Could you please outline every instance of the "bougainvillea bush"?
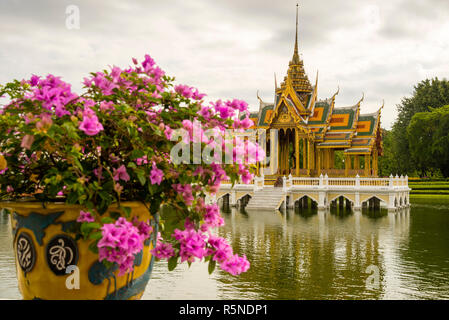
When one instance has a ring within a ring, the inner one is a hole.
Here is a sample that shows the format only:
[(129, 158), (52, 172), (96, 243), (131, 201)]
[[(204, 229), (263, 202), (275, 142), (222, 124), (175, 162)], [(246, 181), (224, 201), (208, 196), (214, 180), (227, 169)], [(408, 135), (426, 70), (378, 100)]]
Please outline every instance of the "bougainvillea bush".
[[(90, 249), (99, 254), (99, 260), (109, 264), (118, 264), (121, 275), (133, 269), (134, 255), (143, 248), (143, 242), (154, 232), (148, 221), (130, 220), (130, 208), (121, 204), (127, 201), (139, 201), (145, 204), (152, 215), (160, 214), (161, 232), (156, 246), (152, 252), (158, 259), (167, 259), (170, 271), (180, 262), (207, 261), (211, 273), (217, 264), (224, 270), (236, 276), (250, 268), (246, 257), (236, 255), (226, 240), (217, 236), (214, 230), (224, 224), (217, 205), (205, 202), (206, 194), (215, 194), (223, 180), (251, 182), (254, 166), (245, 160), (245, 152), (256, 152), (256, 160), (260, 160), (264, 153), (253, 143), (236, 137), (220, 140), (205, 134), (209, 130), (224, 135), (225, 130), (242, 131), (252, 126), (246, 103), (240, 100), (204, 102), (205, 95), (186, 85), (178, 85), (158, 67), (150, 56), (146, 55), (142, 63), (134, 59), (131, 67), (124, 69), (115, 66), (84, 78), (82, 95), (73, 92), (70, 85), (54, 75), (42, 77), (34, 75), (28, 80), (16, 81), (0, 86), (0, 95), (5, 103), (0, 106), (0, 200), (14, 200), (31, 197), (43, 202), (64, 201), (68, 204), (79, 204), (85, 209), (80, 212), (77, 225), (78, 236), (92, 242)], [(214, 153), (213, 161), (204, 163), (188, 153), (187, 161), (175, 162), (170, 155), (174, 147), (180, 143), (200, 143), (201, 147), (222, 145), (223, 160), (226, 154), (232, 158), (232, 164), (222, 164)], [(120, 208), (120, 215), (106, 217), (104, 213), (112, 204)], [(188, 134), (175, 136), (181, 129)]]

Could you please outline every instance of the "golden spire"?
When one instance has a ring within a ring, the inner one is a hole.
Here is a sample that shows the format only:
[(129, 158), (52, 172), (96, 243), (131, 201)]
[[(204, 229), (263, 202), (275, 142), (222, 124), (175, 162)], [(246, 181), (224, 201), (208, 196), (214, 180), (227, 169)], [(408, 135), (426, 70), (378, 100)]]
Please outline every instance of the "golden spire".
[(298, 9), (299, 5), (297, 3), (296, 5), (296, 24), (295, 41), (294, 54), (293, 58), (297, 57), (299, 61), (298, 46)]
[(292, 84), (294, 89), (298, 93), (312, 93), (312, 87), (306, 74), (304, 69), (304, 65), (299, 55), (298, 44), (298, 35), (299, 15), (298, 10), (299, 6), (297, 3), (296, 8), (296, 25), (295, 40), (294, 53), (292, 59), (289, 64), (287, 75), (284, 79), (284, 81), (281, 85), (281, 88), (284, 89), (287, 82), (287, 78), (290, 78)]

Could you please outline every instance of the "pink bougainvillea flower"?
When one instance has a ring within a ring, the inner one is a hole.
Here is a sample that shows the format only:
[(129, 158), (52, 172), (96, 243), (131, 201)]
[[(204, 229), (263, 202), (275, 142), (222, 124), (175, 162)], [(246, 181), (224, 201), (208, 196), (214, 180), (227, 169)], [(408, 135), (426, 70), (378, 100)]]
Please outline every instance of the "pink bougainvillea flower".
[(40, 115), (40, 119), (42, 119), (36, 123), (36, 128), (39, 130), (46, 129), (44, 128), (49, 128), (52, 124), (53, 122), (51, 118), (51, 114), (47, 113), (43, 113)]
[(161, 259), (169, 259), (175, 255), (175, 252), (171, 244), (169, 243), (158, 242), (156, 246), (151, 252), (156, 258)]
[(219, 227), (224, 225), (224, 220), (221, 216), (219, 210), (219, 208), (217, 204), (213, 204), (211, 205), (206, 205), (205, 208), (206, 213), (204, 215), (204, 222), (201, 227), (202, 231), (206, 232), (211, 228)]
[(130, 180), (130, 176), (128, 174), (124, 165), (121, 165), (119, 168), (115, 169), (114, 170), (113, 174), (115, 182), (116, 181), (122, 180), (124, 181), (128, 181)]
[(101, 180), (103, 179), (102, 172), (102, 170), (103, 172), (102, 167), (97, 168), (93, 169), (93, 172), (97, 178)]
[(78, 218), (77, 217), (77, 222), (94, 222), (95, 220), (92, 215), (89, 211), (80, 211), (80, 214)]
[(102, 232), (102, 237), (98, 243), (100, 261), (106, 260), (115, 263), (119, 266), (119, 275), (122, 275), (133, 270), (135, 255), (140, 252), (143, 248), (144, 237), (141, 234), (139, 229), (130, 222), (128, 222), (125, 218), (121, 217), (114, 223), (106, 224), (101, 228)]
[(204, 98), (207, 95), (203, 93), (199, 93), (199, 92), (196, 88), (194, 92), (193, 90), (193, 94), (192, 98), (195, 100), (200, 100)]
[(79, 129), (83, 131), (86, 135), (93, 136), (97, 134), (104, 129), (102, 125), (99, 121), (94, 111), (89, 108), (85, 107), (83, 114), (83, 121), (79, 124)]
[(22, 138), (21, 147), (30, 150), (35, 138), (33, 135), (26, 135)]
[(37, 86), (39, 82), (40, 78), (39, 76), (33, 74), (29, 82), (30, 85), (33, 86)]
[(135, 160), (137, 165), (142, 166), (140, 165), (148, 164), (148, 160), (147, 156), (142, 156), (144, 157), (138, 158)]
[(122, 186), (118, 183), (117, 182), (114, 186), (114, 191), (120, 194), (123, 190), (123, 186)]
[(236, 254), (224, 261), (220, 264), (220, 267), (224, 270), (235, 276), (247, 271), (249, 269), (250, 265), (249, 261), (246, 258), (246, 256), (240, 257)]
[(173, 237), (180, 242), (180, 252), (181, 262), (187, 261), (194, 262), (196, 257), (197, 258), (201, 259), (206, 256), (206, 236), (195, 230), (191, 228), (182, 231), (176, 228), (174, 231)]
[(155, 184), (160, 185), (161, 181), (162, 182), (164, 175), (162, 170), (158, 169), (154, 162), (152, 168), (150, 175), (150, 178), (151, 184)]
[(142, 240), (145, 240), (149, 238), (153, 231), (153, 227), (151, 225), (150, 227), (149, 221), (145, 222), (143, 221), (139, 221), (137, 217), (134, 217), (132, 222), (134, 226), (136, 226), (139, 231), (139, 234), (142, 238)]
[(106, 102), (107, 101), (102, 101), (100, 104), (100, 110), (103, 112), (114, 110), (114, 103), (112, 101)]
[(190, 184), (183, 185), (179, 184), (176, 184), (172, 186), (176, 192), (178, 192), (182, 197), (187, 206), (192, 205), (194, 198), (192, 194), (192, 188)]
[(248, 105), (245, 101), (241, 100), (234, 99), (233, 101), (228, 101), (226, 104), (233, 109), (238, 110), (241, 112), (243, 112), (247, 110), (248, 109)]

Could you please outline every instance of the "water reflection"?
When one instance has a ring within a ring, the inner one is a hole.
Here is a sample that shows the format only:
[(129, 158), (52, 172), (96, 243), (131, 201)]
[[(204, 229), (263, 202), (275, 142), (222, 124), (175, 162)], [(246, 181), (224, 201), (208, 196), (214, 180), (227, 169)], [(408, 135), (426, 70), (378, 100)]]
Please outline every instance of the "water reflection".
[(12, 236), (9, 221), (9, 216), (0, 209), (0, 299), (21, 299), (17, 284), (14, 256), (12, 245)]
[[(249, 272), (235, 279), (232, 284), (236, 291), (244, 292), (250, 287), (253, 294), (262, 299), (357, 299), (361, 298), (380, 299), (386, 295), (388, 284), (387, 278), (391, 275), (386, 271), (397, 252), (398, 243), (394, 240), (399, 235), (408, 236), (410, 211), (406, 210), (398, 214), (385, 212), (375, 213), (367, 210), (355, 212), (338, 207), (326, 212), (313, 209), (286, 210), (285, 213), (259, 210), (240, 213), (235, 210), (225, 212), (226, 219), (232, 221), (220, 232), (230, 239), (234, 248), (239, 252), (245, 252), (252, 263), (252, 267)], [(378, 289), (367, 291), (366, 282), (369, 274), (365, 271), (370, 265), (378, 268), (380, 277)], [(229, 282), (229, 276), (221, 274), (218, 281)]]
[[(148, 299), (441, 299), (449, 299), (448, 279), (449, 275), (449, 207), (432, 204), (416, 205), (409, 209), (394, 213), (365, 209), (361, 211), (353, 211), (338, 207), (326, 212), (313, 208), (279, 211), (246, 211), (228, 207), (221, 210), (227, 224), (217, 232), (228, 239), (237, 253), (246, 255), (252, 264), (250, 270), (237, 278), (218, 270), (208, 277), (206, 264), (181, 265), (173, 272), (168, 272), (166, 262), (160, 262), (156, 264), (149, 284), (143, 298)], [(20, 298), (17, 286), (8, 219), (2, 214), (0, 221), (0, 298)], [(377, 285), (368, 287), (371, 274), (373, 267), (380, 272)]]

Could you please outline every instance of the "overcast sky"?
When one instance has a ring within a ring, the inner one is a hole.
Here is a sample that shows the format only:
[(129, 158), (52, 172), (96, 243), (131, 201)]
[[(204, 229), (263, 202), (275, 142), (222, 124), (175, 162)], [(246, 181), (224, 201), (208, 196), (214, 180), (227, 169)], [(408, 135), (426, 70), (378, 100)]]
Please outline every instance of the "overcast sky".
[[(283, 79), (293, 53), (294, 41), (296, 0), (183, 0), (130, 0), (124, 1), (102, 0), (89, 1), (63, 0), (0, 0), (0, 83), (16, 79), (29, 78), (31, 74), (45, 75), (52, 73), (71, 83), (75, 91), (80, 92), (82, 78), (92, 71), (102, 70), (110, 65), (129, 66), (132, 56), (141, 59), (148, 52), (168, 74), (176, 77), (177, 82), (197, 87), (211, 99), (241, 98), (247, 101), (253, 110), (258, 108), (256, 90), (265, 101), (273, 101), (275, 72), (279, 82)], [(384, 127), (389, 128), (396, 117), (396, 107), (402, 97), (411, 95), (414, 85), (425, 78), (435, 77), (446, 78), (449, 70), (449, 0), (301, 0), (300, 4), (299, 25), (299, 48), (310, 80), (313, 84), (319, 69), (319, 99), (331, 97), (340, 85), (340, 93), (337, 98), (337, 107), (354, 105), (365, 92), (365, 101), (362, 105), (362, 113), (377, 111), (385, 98), (385, 107), (382, 119)], [(80, 29), (68, 29), (66, 7), (75, 4), (80, 11)]]

